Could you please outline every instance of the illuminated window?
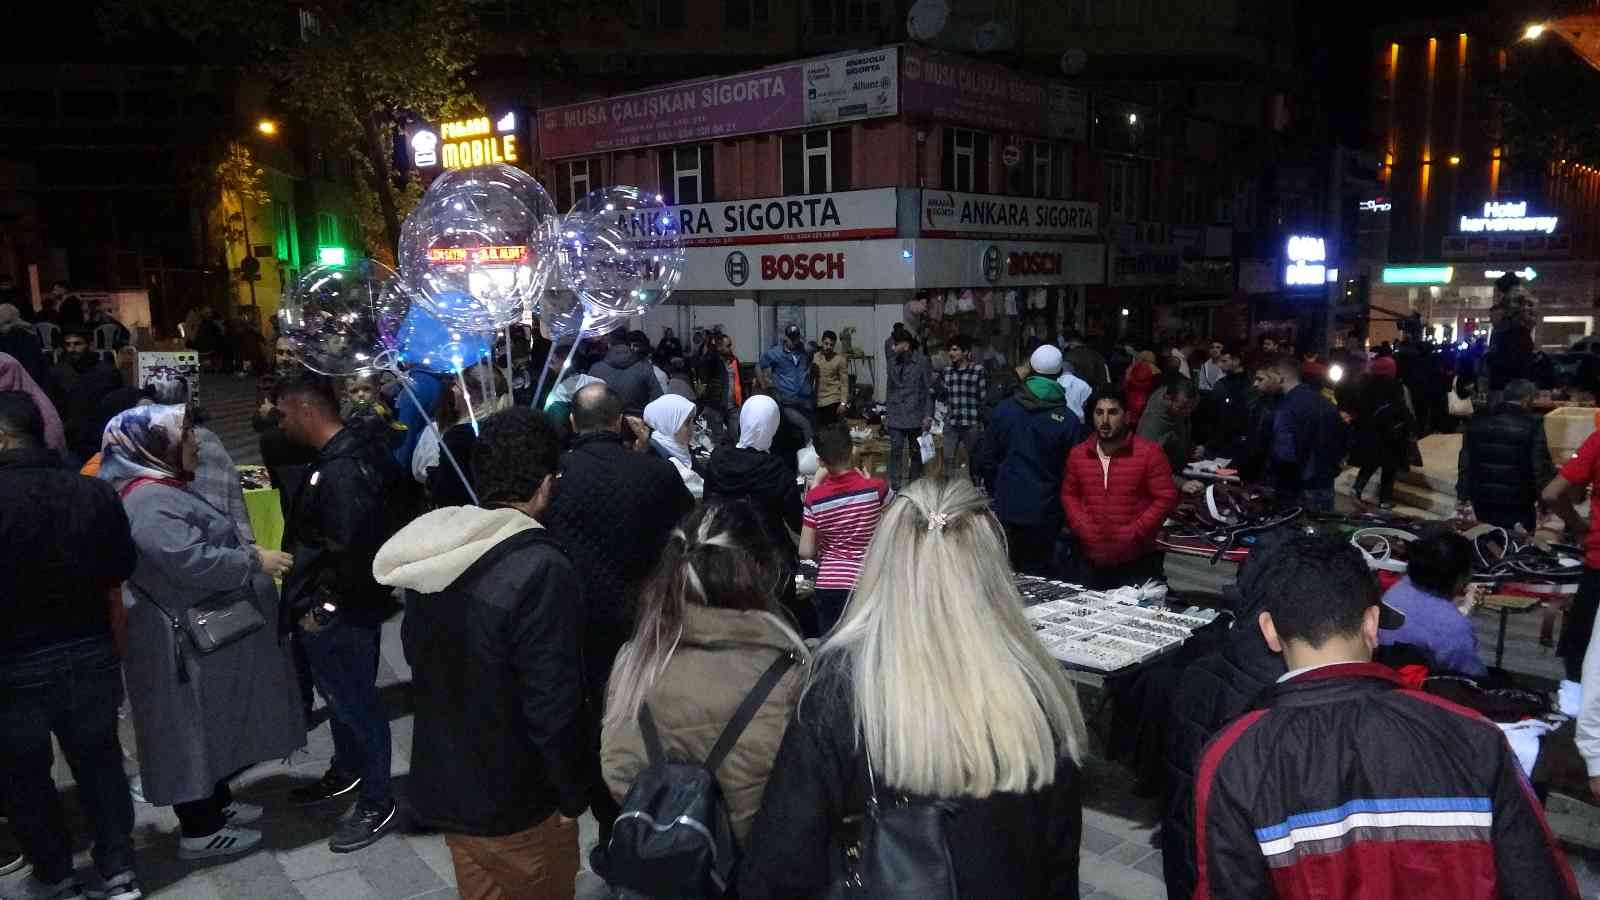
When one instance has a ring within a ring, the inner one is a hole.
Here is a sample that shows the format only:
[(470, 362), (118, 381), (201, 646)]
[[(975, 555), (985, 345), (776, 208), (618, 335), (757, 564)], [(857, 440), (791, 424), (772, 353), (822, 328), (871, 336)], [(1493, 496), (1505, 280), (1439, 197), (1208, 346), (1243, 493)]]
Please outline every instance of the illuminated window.
[(664, 148), (658, 151), (662, 192), (669, 204), (690, 204), (712, 201), (712, 163), (713, 149), (710, 144)]
[(783, 194), (806, 194), (850, 190), (851, 134), (849, 127), (787, 135), (783, 138), (782, 157), (782, 172)]
[(946, 189), (964, 192), (984, 193), (988, 191), (990, 136), (981, 132), (955, 128), (945, 128), (943, 132), (943, 179)]

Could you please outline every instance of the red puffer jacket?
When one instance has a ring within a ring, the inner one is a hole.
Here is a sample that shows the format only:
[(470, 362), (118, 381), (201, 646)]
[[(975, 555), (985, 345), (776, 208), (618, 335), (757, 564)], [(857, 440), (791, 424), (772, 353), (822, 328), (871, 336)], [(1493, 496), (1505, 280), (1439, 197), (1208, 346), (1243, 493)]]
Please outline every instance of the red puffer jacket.
[(1098, 438), (1086, 439), (1067, 454), (1061, 497), (1067, 520), (1089, 560), (1098, 565), (1114, 565), (1135, 560), (1154, 550), (1158, 531), (1179, 500), (1169, 464), (1158, 445), (1135, 436), (1125, 448), (1111, 456), (1109, 471), (1103, 470), (1098, 451)]

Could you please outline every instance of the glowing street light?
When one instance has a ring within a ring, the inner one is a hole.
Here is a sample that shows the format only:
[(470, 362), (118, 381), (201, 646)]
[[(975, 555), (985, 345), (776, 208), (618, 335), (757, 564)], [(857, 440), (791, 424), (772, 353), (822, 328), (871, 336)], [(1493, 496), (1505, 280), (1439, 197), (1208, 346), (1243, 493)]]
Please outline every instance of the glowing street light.
[(1545, 25), (1540, 23), (1536, 23), (1528, 26), (1524, 32), (1523, 39), (1528, 40), (1536, 40), (1543, 34), (1546, 29)]
[(276, 135), (278, 131), (278, 125), (275, 121), (268, 119), (263, 119), (257, 122), (257, 128), (258, 132), (265, 136), (271, 137)]

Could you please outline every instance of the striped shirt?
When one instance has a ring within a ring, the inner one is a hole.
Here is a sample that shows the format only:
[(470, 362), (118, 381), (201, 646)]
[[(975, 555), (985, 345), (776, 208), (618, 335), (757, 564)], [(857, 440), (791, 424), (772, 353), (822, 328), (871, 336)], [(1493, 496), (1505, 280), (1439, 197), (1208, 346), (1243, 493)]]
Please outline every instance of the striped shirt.
[(819, 571), (816, 586), (819, 590), (835, 589), (850, 590), (854, 588), (864, 555), (876, 529), (887, 488), (883, 481), (867, 478), (854, 470), (843, 474), (830, 474), (804, 497), (803, 526), (815, 531)]

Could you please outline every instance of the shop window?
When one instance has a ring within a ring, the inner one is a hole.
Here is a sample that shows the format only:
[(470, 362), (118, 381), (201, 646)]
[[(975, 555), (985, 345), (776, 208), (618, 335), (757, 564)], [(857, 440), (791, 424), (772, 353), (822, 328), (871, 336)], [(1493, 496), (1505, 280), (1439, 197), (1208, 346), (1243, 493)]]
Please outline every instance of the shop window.
[(807, 194), (849, 190), (851, 166), (851, 131), (848, 127), (787, 135), (783, 137), (782, 152), (782, 181), (784, 194)]
[(955, 191), (984, 193), (988, 191), (989, 156), (991, 140), (989, 135), (965, 129), (945, 128), (943, 132), (943, 181), (946, 189)]
[(757, 31), (766, 29), (769, 23), (769, 7), (768, 0), (723, 0), (725, 27), (730, 30)]
[(642, 19), (646, 29), (678, 29), (686, 26), (686, 0), (642, 0)]
[(707, 144), (665, 148), (658, 152), (662, 191), (668, 205), (692, 204), (712, 201), (712, 165), (713, 147)]
[(556, 190), (556, 201), (558, 209), (563, 212), (569, 210), (580, 200), (595, 188), (600, 172), (599, 160), (573, 160), (557, 164)]
[(1115, 220), (1136, 221), (1147, 218), (1149, 171), (1145, 165), (1131, 160), (1106, 160), (1105, 168), (1106, 208), (1110, 217)]
[(317, 231), (317, 241), (320, 246), (331, 246), (340, 244), (340, 233), (338, 217), (330, 213), (318, 213), (316, 217)]

